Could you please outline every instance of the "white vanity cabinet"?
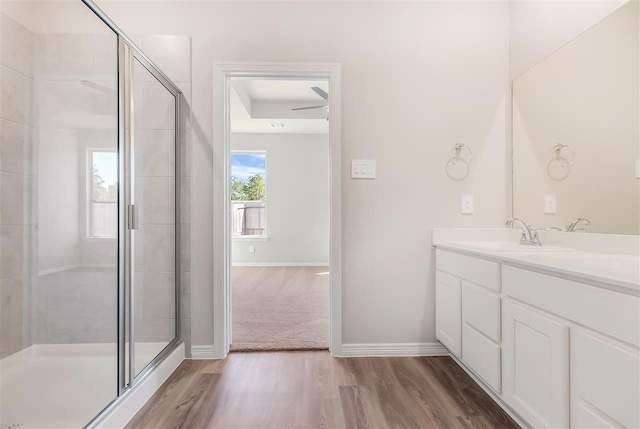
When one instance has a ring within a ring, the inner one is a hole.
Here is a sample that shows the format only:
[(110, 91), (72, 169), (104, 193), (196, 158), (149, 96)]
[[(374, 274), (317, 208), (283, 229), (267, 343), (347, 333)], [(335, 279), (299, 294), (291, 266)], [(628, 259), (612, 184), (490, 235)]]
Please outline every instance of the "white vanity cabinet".
[(539, 428), (640, 428), (640, 298), (634, 290), (610, 285), (600, 280), (587, 281), (528, 265), (523, 265), (504, 257), (487, 255), (479, 256), (438, 247), (436, 251), (436, 319), (437, 337), (480, 382), (486, 390), (493, 392), (501, 405), (529, 426)]
[[(535, 427), (612, 428), (640, 428), (640, 299), (636, 296), (532, 271), (503, 265), (502, 271), (505, 299), (503, 314), (503, 378), (510, 381), (504, 384), (505, 401)], [(537, 403), (532, 398), (545, 399)]]

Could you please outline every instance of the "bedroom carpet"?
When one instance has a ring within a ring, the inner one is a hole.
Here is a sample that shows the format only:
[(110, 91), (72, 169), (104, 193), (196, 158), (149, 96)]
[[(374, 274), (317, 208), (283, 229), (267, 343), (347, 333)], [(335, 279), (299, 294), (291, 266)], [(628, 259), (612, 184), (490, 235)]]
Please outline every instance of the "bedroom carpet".
[(231, 351), (264, 351), (329, 349), (329, 278), (328, 267), (232, 267), (232, 338)]

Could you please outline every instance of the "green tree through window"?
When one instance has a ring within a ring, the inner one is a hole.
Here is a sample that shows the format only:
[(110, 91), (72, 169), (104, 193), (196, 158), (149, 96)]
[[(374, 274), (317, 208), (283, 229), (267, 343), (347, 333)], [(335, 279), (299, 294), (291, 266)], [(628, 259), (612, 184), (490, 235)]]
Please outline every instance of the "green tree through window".
[(235, 201), (265, 201), (266, 195), (266, 183), (265, 179), (266, 167), (265, 162), (266, 155), (261, 153), (256, 153), (252, 154), (246, 153), (233, 153), (231, 161), (231, 199)]

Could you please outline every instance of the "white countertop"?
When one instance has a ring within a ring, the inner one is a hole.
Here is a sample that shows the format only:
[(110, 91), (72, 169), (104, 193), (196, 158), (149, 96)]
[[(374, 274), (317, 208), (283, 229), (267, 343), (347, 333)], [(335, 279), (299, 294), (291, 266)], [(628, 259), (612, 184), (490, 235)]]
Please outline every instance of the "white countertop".
[[(492, 242), (450, 241), (433, 241), (435, 247), (481, 257), (550, 274), (557, 275), (574, 280), (584, 282), (630, 294), (640, 296), (640, 258), (636, 255), (621, 255), (590, 252), (575, 250), (568, 248), (554, 248), (550, 246), (542, 246), (546, 249), (522, 248), (514, 250), (508, 250), (500, 249), (498, 245), (492, 248)], [(486, 245), (486, 250), (480, 247)]]

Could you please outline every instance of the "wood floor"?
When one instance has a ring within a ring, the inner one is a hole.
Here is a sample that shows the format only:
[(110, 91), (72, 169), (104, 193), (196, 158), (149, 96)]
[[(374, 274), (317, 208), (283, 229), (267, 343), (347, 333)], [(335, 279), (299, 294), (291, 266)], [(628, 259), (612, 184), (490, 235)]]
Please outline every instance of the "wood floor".
[(326, 351), (303, 352), (232, 353), (224, 360), (186, 360), (129, 423), (127, 428), (418, 428), (516, 428), (520, 427), (449, 357), (355, 358), (334, 358)]

